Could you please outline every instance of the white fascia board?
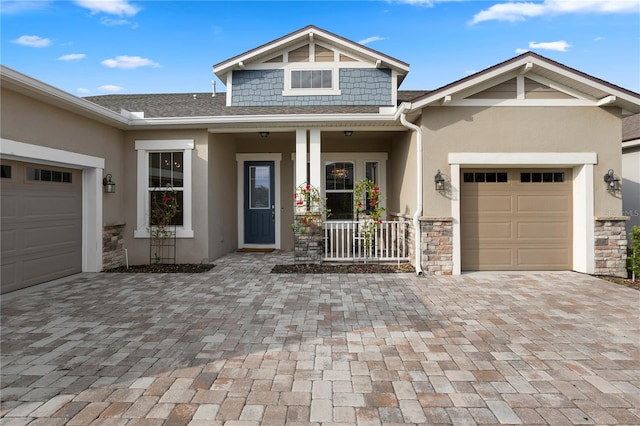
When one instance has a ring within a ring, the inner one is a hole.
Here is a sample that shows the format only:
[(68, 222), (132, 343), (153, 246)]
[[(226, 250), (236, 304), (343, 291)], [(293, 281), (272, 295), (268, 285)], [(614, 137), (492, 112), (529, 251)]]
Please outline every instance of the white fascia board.
[[(486, 107), (565, 107), (596, 107), (598, 106), (596, 101), (592, 101), (579, 99), (461, 99), (446, 103), (446, 106), (456, 107), (454, 106), (475, 107), (479, 106)], [(442, 104), (435, 106), (441, 106)]]
[(4, 157), (24, 161), (37, 161), (41, 163), (66, 166), (70, 168), (90, 168), (105, 169), (105, 162), (104, 158), (83, 154), (37, 145), (25, 143), (9, 139), (2, 138), (0, 141), (0, 153)]
[(632, 148), (639, 147), (640, 145), (640, 139), (634, 139), (636, 140), (627, 141), (622, 143), (622, 149), (624, 150)]
[[(111, 110), (66, 92), (38, 80), (32, 78), (3, 65), (0, 65), (0, 74), (2, 82), (8, 82), (27, 90), (36, 94), (40, 94), (45, 98), (54, 100), (68, 106), (80, 109), (92, 115), (95, 115), (108, 120), (114, 121), (118, 124), (122, 125), (126, 125), (130, 122), (127, 118)], [(42, 101), (40, 96), (35, 98)]]
[(131, 127), (142, 126), (190, 125), (242, 124), (245, 123), (263, 123), (268, 124), (310, 122), (349, 122), (353, 123), (362, 122), (373, 122), (396, 121), (395, 114), (379, 114), (372, 113), (368, 114), (332, 114), (322, 115), (310, 114), (288, 115), (263, 115), (241, 116), (219, 116), (197, 117), (161, 117), (155, 118), (133, 119), (130, 121)]

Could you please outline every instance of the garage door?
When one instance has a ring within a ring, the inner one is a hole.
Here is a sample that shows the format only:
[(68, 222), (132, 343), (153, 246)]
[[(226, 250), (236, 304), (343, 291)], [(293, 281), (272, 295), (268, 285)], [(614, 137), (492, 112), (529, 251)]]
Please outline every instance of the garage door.
[(461, 258), (463, 270), (572, 270), (572, 178), (571, 169), (522, 169), (474, 170), (462, 169), (461, 174)]
[(82, 171), (28, 163), (2, 160), (0, 185), (1, 203), (1, 292), (4, 293), (80, 272), (82, 268)]

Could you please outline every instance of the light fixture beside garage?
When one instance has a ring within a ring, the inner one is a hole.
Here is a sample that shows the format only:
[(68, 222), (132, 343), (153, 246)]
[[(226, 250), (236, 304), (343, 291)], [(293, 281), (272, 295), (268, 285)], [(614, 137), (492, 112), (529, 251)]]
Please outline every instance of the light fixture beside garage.
[(618, 191), (620, 187), (619, 185), (620, 181), (618, 177), (619, 176), (616, 176), (613, 169), (609, 169), (607, 173), (604, 176), (604, 181), (605, 181), (607, 185), (607, 189), (609, 192), (613, 192)]
[(115, 182), (112, 181), (112, 176), (111, 174), (107, 174), (103, 179), (104, 193), (115, 193)]
[(440, 169), (438, 169), (437, 172), (434, 177), (435, 187), (436, 191), (442, 192), (445, 188), (444, 187), (445, 180), (441, 173)]

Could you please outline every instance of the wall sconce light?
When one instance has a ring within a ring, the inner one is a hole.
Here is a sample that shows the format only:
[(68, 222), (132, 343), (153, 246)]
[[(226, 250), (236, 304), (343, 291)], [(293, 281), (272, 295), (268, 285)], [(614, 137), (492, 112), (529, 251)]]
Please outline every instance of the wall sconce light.
[(115, 193), (115, 182), (112, 181), (112, 176), (111, 174), (107, 174), (103, 179), (104, 193)]
[(444, 191), (444, 186), (445, 180), (441, 173), (440, 169), (438, 169), (437, 172), (434, 177), (435, 187), (436, 191)]
[(259, 133), (262, 138), (267, 138), (269, 136), (269, 132), (265, 131), (262, 131), (260, 132)]
[(353, 135), (353, 131), (351, 130), (346, 130), (345, 132), (344, 130), (344, 135), (348, 137), (352, 136)]
[(613, 169), (609, 169), (607, 173), (604, 176), (604, 181), (606, 182), (607, 186), (607, 190), (610, 192), (614, 192), (619, 190), (620, 186), (620, 180), (615, 174)]

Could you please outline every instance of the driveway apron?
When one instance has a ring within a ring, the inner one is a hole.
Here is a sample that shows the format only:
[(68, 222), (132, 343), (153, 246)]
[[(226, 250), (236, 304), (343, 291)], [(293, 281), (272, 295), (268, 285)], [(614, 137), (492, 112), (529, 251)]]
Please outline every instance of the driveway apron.
[(81, 425), (424, 424), (608, 424), (640, 424), (640, 292), (590, 276), (571, 272), (491, 273), (420, 277), (410, 274), (270, 274), (272, 265), (293, 261), (289, 253), (232, 253), (216, 261), (216, 267), (203, 274), (84, 274), (54, 285), (37, 287), (3, 297), (1, 307), (1, 425)]

